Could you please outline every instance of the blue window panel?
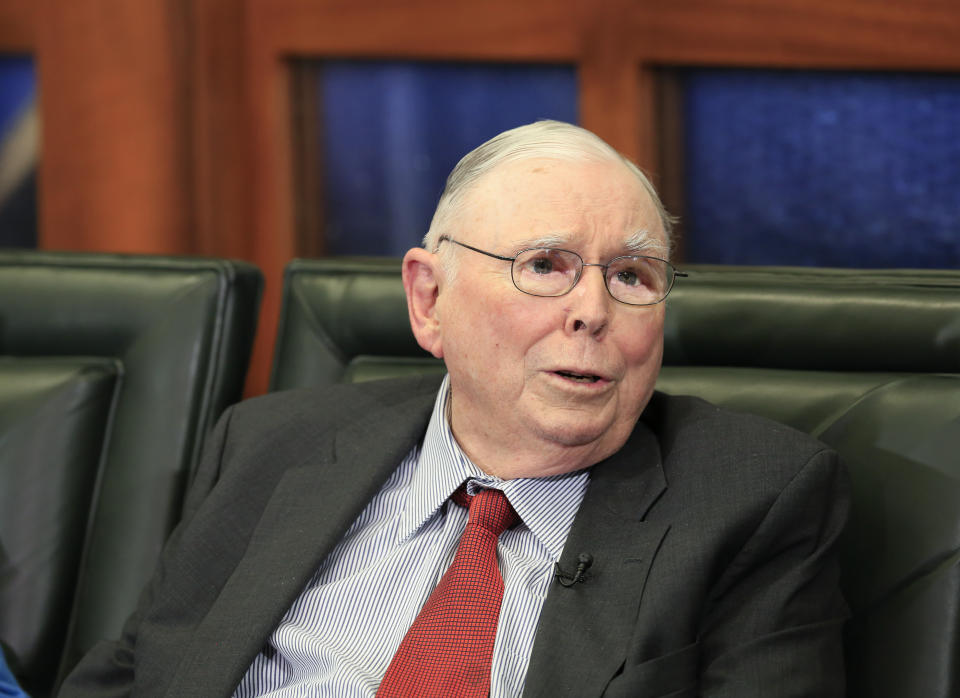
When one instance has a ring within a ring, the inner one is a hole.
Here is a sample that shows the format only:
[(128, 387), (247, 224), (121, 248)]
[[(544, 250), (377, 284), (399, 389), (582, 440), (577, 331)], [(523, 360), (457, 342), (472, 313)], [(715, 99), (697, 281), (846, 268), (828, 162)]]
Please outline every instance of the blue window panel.
[(0, 180), (0, 247), (35, 247), (37, 235), (36, 154), (38, 145), (34, 142), (22, 142), (33, 138), (29, 120), (36, 118), (35, 109), (36, 78), (33, 61), (30, 57), (7, 56), (0, 58), (0, 153), (14, 153), (16, 157), (6, 161), (0, 161), (0, 171), (4, 172)]
[(35, 92), (35, 73), (32, 59), (28, 57), (16, 56), (5, 56), (0, 58), (0, 133), (6, 133), (12, 124), (27, 105), (33, 100)]
[(717, 70), (693, 70), (685, 73), (686, 258), (689, 262), (816, 265), (844, 267), (960, 267), (960, 77), (953, 75)]
[(547, 117), (576, 123), (577, 89), (575, 71), (571, 66), (532, 64), (517, 65), (408, 62), (327, 61), (320, 64), (318, 98), (322, 150), (325, 232), (329, 253), (341, 255), (399, 255), (420, 242), (427, 229), (447, 176), (461, 156), (502, 130)]

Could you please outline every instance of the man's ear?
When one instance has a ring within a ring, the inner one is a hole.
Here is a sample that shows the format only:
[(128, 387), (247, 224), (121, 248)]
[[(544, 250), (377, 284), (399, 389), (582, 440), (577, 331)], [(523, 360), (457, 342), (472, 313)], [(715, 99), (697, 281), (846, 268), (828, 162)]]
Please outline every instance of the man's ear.
[(440, 288), (439, 282), (443, 273), (438, 256), (420, 247), (409, 250), (403, 258), (402, 267), (402, 278), (407, 300), (409, 318), (413, 332), (420, 346), (437, 358), (443, 357), (440, 321), (437, 305)]

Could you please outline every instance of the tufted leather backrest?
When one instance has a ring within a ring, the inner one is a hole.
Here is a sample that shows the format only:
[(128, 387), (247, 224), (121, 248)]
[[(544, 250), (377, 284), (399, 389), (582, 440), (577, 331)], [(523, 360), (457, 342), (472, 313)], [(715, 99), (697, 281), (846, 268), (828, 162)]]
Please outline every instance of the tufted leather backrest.
[[(960, 667), (955, 649), (960, 643), (960, 498), (960, 271), (935, 271), (696, 266), (677, 285), (667, 302), (664, 366), (657, 387), (669, 393), (698, 395), (721, 405), (770, 417), (815, 435), (838, 450), (851, 471), (853, 510), (842, 553), (843, 585), (854, 615), (847, 629), (850, 697), (947, 696), (960, 692)], [(413, 372), (443, 372), (442, 364), (421, 350), (410, 333), (398, 260), (387, 259), (297, 260), (288, 265), (272, 381), (274, 389), (373, 379)]]
[(59, 667), (62, 674), (99, 639), (117, 637), (154, 565), (163, 542), (180, 515), (181, 498), (204, 437), (224, 408), (241, 396), (262, 282), (260, 271), (244, 263), (207, 259), (21, 251), (0, 253), (0, 536), (0, 640), (13, 670), (34, 698), (49, 694)]
[(123, 368), (115, 359), (90, 357), (0, 357), (0, 577), (0, 638), (20, 679), (34, 694), (49, 690), (49, 682), (56, 675), (68, 623), (91, 501)]

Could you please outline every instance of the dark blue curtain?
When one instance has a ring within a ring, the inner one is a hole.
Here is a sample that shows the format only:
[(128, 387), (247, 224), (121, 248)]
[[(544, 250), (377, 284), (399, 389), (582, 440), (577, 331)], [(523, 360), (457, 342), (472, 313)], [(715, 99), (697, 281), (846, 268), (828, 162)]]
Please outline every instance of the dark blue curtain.
[(447, 175), (462, 155), (502, 130), (547, 117), (576, 123), (576, 73), (570, 66), (329, 61), (319, 64), (319, 107), (325, 189), (323, 195), (328, 246), (332, 254), (369, 254), (398, 256), (419, 243), (427, 229)]
[(722, 70), (695, 70), (685, 73), (686, 256), (688, 261), (739, 264), (788, 264), (851, 267), (960, 267), (960, 76), (946, 75)]
[[(0, 169), (4, 176), (0, 178), (0, 247), (36, 247), (37, 229), (36, 166), (35, 160), (14, 163), (10, 161), (0, 162)], [(11, 56), (0, 58), (0, 153), (9, 152), (14, 148), (14, 142), (28, 137), (29, 133), (24, 127), (25, 122), (32, 117), (36, 90), (34, 66), (31, 58)], [(36, 152), (36, 143), (28, 144), (18, 143), (15, 148), (22, 152), (25, 148)]]

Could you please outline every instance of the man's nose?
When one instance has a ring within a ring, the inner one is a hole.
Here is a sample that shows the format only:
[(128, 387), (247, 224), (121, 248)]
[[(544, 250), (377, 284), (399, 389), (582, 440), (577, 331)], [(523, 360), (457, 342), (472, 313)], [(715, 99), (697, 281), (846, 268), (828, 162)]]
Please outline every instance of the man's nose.
[(614, 300), (609, 294), (604, 281), (605, 268), (599, 266), (584, 265), (579, 282), (566, 296), (569, 304), (565, 322), (566, 332), (587, 332), (598, 338), (604, 334), (608, 326)]

